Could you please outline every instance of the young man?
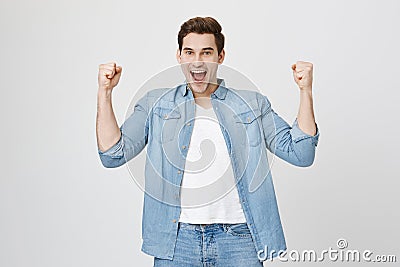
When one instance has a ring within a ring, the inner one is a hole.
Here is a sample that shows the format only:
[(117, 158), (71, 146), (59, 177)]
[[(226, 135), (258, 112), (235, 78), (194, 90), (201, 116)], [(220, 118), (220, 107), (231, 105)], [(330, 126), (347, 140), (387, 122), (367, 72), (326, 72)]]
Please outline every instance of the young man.
[[(292, 127), (274, 112), (267, 97), (257, 92), (227, 88), (223, 80), (216, 77), (218, 66), (225, 60), (224, 39), (221, 27), (215, 19), (196, 17), (183, 23), (178, 35), (179, 46), (176, 56), (186, 78), (185, 83), (172, 88), (151, 90), (137, 102), (131, 115), (119, 129), (114, 115), (111, 100), (112, 89), (118, 84), (122, 69), (114, 63), (101, 64), (99, 68), (98, 108), (96, 128), (99, 155), (103, 165), (110, 168), (121, 166), (136, 156), (148, 145), (145, 172), (145, 187), (142, 228), (142, 251), (154, 256), (154, 266), (262, 266), (262, 261), (278, 255), (286, 246), (267, 157), (267, 149), (282, 159), (296, 166), (310, 166), (313, 162), (319, 134), (314, 118), (312, 102), (312, 63), (298, 61), (292, 67), (294, 79), (300, 90), (300, 103), (298, 115)], [(206, 164), (200, 160), (196, 161), (196, 156), (213, 159)], [(205, 148), (203, 140), (212, 140), (213, 145)]]

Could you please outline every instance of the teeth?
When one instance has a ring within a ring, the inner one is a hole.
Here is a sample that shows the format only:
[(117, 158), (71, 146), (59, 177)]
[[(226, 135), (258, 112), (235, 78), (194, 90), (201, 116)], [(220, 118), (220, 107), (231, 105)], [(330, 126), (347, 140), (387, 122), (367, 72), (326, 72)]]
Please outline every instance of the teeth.
[(193, 70), (190, 72), (195, 73), (203, 73), (207, 71), (203, 70)]

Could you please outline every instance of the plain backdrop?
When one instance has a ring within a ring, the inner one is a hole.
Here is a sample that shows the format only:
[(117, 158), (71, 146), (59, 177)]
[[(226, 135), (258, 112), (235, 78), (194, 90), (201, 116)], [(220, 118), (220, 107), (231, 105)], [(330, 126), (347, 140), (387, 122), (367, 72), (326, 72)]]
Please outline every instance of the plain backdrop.
[[(279, 160), (275, 161), (272, 172), (287, 243), (289, 251), (311, 249), (318, 251), (335, 247), (339, 237), (347, 240), (349, 249), (370, 250), (377, 254), (390, 254), (400, 256), (398, 241), (400, 237), (399, 188), (399, 92), (400, 54), (399, 49), (400, 1), (373, 1), (231, 1), (86, 1), (2, 0), (0, 12), (0, 104), (1, 123), (0, 224), (0, 266), (8, 267), (15, 266), (151, 266), (153, 258), (141, 252), (141, 218), (143, 193), (130, 176), (127, 168), (106, 169), (101, 165), (97, 152), (95, 129), (98, 64), (114, 61), (123, 66), (122, 79), (113, 94), (114, 109), (119, 124), (123, 122), (126, 110), (134, 94), (144, 82), (157, 73), (176, 64), (177, 32), (184, 21), (195, 16), (213, 16), (221, 23), (226, 39), (226, 64), (246, 75), (268, 96), (275, 111), (290, 123), (295, 119), (298, 110), (299, 96), (290, 66), (298, 60), (309, 61), (314, 64), (314, 109), (321, 134), (314, 165), (307, 168), (299, 168)], [(306, 266), (310, 263), (283, 263), (275, 261), (265, 266), (288, 264)]]

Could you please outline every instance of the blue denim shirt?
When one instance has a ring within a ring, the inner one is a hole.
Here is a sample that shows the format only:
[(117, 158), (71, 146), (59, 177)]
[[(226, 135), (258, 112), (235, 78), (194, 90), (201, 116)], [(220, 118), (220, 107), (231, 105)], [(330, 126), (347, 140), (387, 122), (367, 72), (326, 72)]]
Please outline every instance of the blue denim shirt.
[[(267, 97), (257, 92), (226, 88), (223, 79), (218, 88), (211, 95), (211, 103), (219, 121), (229, 154), (243, 211), (257, 251), (268, 249), (268, 254), (273, 250), (272, 257), (278, 256), (278, 251), (286, 250), (286, 245), (267, 156), (267, 149), (280, 158), (294, 165), (303, 167), (310, 166), (313, 162), (319, 135), (318, 127), (315, 136), (308, 135), (299, 128), (296, 119), (291, 127), (274, 112)], [(194, 124), (195, 104), (192, 92), (185, 83), (173, 88), (166, 88), (150, 90), (135, 104), (133, 112), (120, 127), (121, 137), (119, 141), (105, 152), (97, 149), (102, 163), (107, 169), (121, 166), (136, 156), (148, 145), (145, 167), (145, 188), (142, 221), (142, 251), (158, 258), (173, 259), (180, 214), (180, 187), (185, 168), (185, 161)], [(270, 258), (269, 254), (264, 259)]]

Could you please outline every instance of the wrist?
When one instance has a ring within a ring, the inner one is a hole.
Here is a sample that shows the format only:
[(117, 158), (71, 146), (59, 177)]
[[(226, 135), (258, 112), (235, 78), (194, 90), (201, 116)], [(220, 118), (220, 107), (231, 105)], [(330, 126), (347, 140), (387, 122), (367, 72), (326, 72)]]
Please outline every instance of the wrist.
[(112, 90), (108, 90), (101, 88), (99, 88), (98, 91), (98, 98), (101, 99), (111, 99), (112, 94)]
[(300, 89), (300, 95), (303, 95), (312, 96), (312, 89), (313, 88), (310, 87), (306, 88)]

